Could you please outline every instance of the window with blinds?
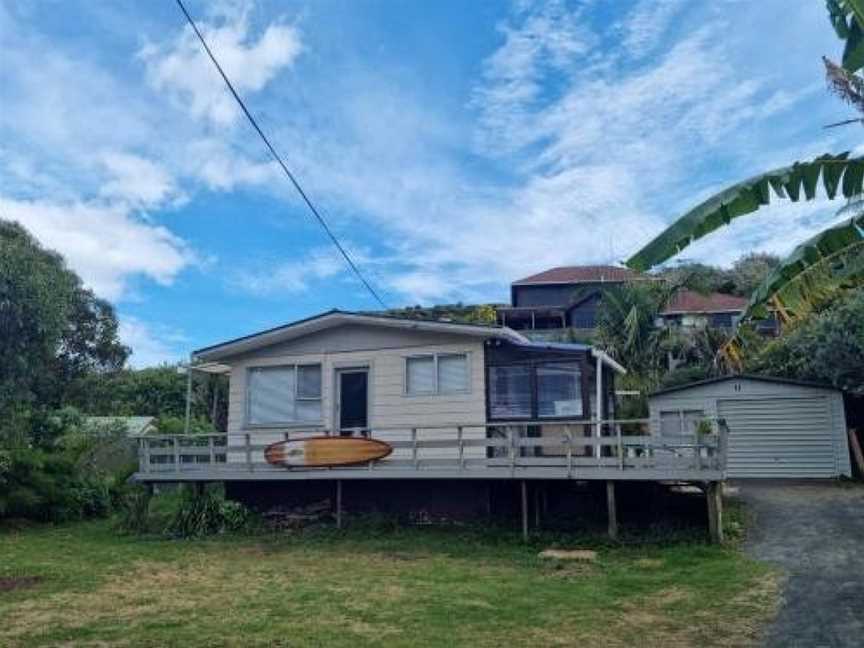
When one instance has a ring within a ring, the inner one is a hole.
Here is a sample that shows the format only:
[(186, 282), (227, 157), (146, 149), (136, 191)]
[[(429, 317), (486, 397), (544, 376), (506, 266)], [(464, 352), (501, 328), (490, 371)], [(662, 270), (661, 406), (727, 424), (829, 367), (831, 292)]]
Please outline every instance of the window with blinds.
[(515, 365), (511, 366), (494, 366), (489, 368), (489, 411), (492, 418), (501, 420), (521, 418), (530, 418), (532, 414), (532, 394), (531, 367), (522, 365)]
[(467, 354), (431, 354), (406, 358), (406, 394), (411, 395), (436, 395), (441, 394), (464, 393), (469, 391), (469, 382), (468, 359)]
[(247, 424), (252, 425), (270, 425), (316, 423), (321, 422), (321, 365), (287, 365), (271, 367), (257, 367), (249, 369), (247, 385)]

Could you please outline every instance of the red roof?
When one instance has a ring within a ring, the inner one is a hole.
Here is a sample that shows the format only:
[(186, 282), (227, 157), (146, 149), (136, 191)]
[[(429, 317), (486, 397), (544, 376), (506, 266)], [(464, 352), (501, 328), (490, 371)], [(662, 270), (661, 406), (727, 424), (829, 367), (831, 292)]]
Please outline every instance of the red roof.
[(619, 282), (623, 282), (634, 279), (643, 278), (641, 274), (623, 267), (608, 265), (590, 265), (588, 266), (574, 266), (556, 267), (534, 275), (515, 281), (513, 285), (552, 283), (561, 283), (565, 284), (574, 283)]
[(695, 313), (739, 312), (744, 310), (748, 302), (747, 298), (720, 293), (701, 294), (690, 290), (680, 290), (675, 294), (662, 312), (662, 314)]

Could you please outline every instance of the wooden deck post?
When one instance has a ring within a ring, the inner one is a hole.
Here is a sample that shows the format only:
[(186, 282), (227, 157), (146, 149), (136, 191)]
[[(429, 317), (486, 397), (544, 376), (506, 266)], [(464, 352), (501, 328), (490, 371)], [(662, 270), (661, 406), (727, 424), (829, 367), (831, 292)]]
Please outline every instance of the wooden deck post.
[(540, 485), (535, 483), (534, 492), (534, 507), (535, 528), (539, 529), (541, 525), (541, 517), (540, 494)]
[(191, 415), (192, 393), (192, 371), (191, 364), (186, 366), (187, 379), (186, 392), (185, 414), (184, 425), (184, 434), (188, 435), (190, 433)]
[(611, 540), (617, 540), (618, 536), (618, 526), (615, 487), (615, 482), (607, 479), (606, 484), (607, 505), (608, 517), (608, 534)]
[(338, 530), (342, 528), (342, 480), (336, 480), (336, 524)]
[[(602, 436), (602, 430), (601, 421), (603, 417), (603, 373), (602, 356), (596, 355), (595, 382), (595, 411), (593, 415), (595, 422), (594, 437), (599, 440)], [(598, 444), (594, 449), (594, 456), (598, 459), (603, 456), (602, 451), (602, 446)]]
[(521, 498), (522, 520), (522, 526), (523, 540), (527, 542), (528, 538), (528, 508), (527, 485), (526, 480), (521, 480)]
[(706, 492), (708, 516), (709, 534), (710, 538), (713, 543), (722, 543), (724, 539), (722, 516), (722, 482), (716, 481), (708, 482), (705, 492)]

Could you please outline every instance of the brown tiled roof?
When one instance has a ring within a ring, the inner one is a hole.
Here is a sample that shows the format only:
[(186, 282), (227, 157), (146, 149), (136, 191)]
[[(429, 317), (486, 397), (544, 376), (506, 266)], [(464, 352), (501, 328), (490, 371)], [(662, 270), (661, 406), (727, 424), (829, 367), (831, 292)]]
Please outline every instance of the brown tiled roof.
[(689, 290), (680, 290), (672, 298), (662, 312), (662, 314), (693, 313), (739, 312), (744, 310), (748, 302), (748, 298), (719, 293), (702, 294)]
[(556, 267), (534, 275), (513, 282), (514, 285), (549, 283), (583, 283), (606, 282), (622, 282), (643, 277), (640, 274), (627, 268), (609, 265), (589, 265), (587, 266), (574, 266)]

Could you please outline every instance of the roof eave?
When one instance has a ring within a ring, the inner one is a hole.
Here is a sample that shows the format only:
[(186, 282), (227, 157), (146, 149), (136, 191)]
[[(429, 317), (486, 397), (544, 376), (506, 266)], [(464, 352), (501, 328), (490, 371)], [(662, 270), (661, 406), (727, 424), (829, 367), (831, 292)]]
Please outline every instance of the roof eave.
[(300, 337), (345, 323), (365, 324), (389, 328), (446, 332), (480, 338), (501, 337), (519, 342), (526, 341), (525, 337), (509, 327), (499, 327), (421, 320), (370, 315), (341, 311), (330, 311), (314, 317), (220, 344), (193, 351), (191, 357), (193, 364), (204, 362), (212, 364), (229, 357)]

